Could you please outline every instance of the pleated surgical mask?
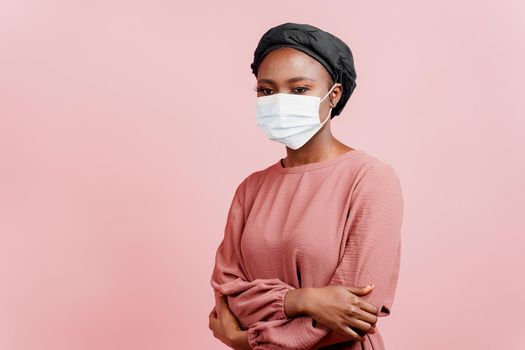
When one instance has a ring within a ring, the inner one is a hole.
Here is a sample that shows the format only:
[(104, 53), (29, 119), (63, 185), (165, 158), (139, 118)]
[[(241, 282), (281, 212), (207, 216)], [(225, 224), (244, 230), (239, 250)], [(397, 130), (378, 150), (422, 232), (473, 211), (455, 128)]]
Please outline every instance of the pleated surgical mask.
[(301, 147), (317, 133), (330, 118), (332, 107), (330, 107), (329, 112), (323, 122), (320, 121), (319, 110), (320, 104), (329, 94), (337, 84), (336, 82), (322, 99), (318, 96), (301, 95), (282, 93), (256, 97), (256, 121), (258, 126), (266, 135), (271, 140), (279, 142), (295, 150)]

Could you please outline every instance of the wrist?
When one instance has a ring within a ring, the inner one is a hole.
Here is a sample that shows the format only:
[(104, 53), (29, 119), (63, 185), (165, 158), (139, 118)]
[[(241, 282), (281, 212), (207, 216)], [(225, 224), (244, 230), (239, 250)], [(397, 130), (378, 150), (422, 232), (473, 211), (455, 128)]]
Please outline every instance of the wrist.
[(314, 307), (314, 293), (316, 288), (312, 287), (307, 287), (309, 288), (302, 288), (303, 290), (300, 300), (300, 304), (299, 307), (302, 313), (306, 315), (312, 316), (312, 311)]
[(250, 350), (252, 349), (248, 341), (248, 336), (247, 331), (239, 330), (237, 330), (232, 336), (230, 342), (231, 342), (230, 347), (231, 347), (235, 350)]
[(309, 314), (311, 302), (311, 292), (312, 288), (306, 287), (308, 288), (299, 288), (290, 290), (286, 292), (284, 300), (284, 304), (285, 314), (289, 317), (294, 317), (306, 314)]

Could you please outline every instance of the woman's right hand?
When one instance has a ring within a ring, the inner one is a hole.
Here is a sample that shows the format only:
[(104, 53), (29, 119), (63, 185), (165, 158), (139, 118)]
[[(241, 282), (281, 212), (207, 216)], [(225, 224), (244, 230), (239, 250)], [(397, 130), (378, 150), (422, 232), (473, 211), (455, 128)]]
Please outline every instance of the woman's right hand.
[(373, 285), (362, 287), (356, 287), (341, 285), (330, 285), (330, 286), (315, 288), (308, 288), (307, 302), (305, 304), (305, 312), (313, 318), (317, 322), (345, 336), (358, 341), (364, 341), (366, 333), (374, 333), (377, 320), (378, 310), (375, 306), (369, 303), (360, 297), (369, 293), (373, 290)]

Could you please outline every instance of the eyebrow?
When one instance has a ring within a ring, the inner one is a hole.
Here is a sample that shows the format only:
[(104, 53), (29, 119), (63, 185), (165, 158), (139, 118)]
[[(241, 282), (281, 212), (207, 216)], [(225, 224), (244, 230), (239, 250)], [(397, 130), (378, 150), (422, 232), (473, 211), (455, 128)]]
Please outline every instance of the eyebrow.
[[(286, 83), (291, 83), (304, 80), (309, 80), (313, 82), (315, 82), (315, 80), (311, 78), (304, 76), (299, 76), (297, 77), (291, 78), (287, 80), (286, 79)], [(257, 82), (260, 83), (267, 83), (272, 84), (276, 82), (270, 79), (261, 79)]]

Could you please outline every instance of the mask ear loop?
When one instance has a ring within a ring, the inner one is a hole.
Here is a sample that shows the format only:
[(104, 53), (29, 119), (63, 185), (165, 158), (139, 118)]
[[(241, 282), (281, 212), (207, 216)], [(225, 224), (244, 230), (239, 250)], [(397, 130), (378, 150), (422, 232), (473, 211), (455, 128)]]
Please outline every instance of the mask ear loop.
[(331, 120), (330, 116), (332, 109), (332, 107), (330, 107), (327, 116), (326, 116), (324, 121), (320, 123), (322, 127), (330, 118)]
[(334, 88), (338, 83), (334, 83), (334, 84), (326, 94), (320, 101), (321, 102), (325, 99)]
[[(329, 112), (328, 114), (323, 122), (321, 122), (321, 126), (323, 126), (330, 118), (331, 120), (330, 115), (333, 108), (331, 107), (329, 108)], [(321, 102), (325, 99), (338, 83), (334, 83), (334, 84), (323, 98), (322, 100), (321, 98)]]

